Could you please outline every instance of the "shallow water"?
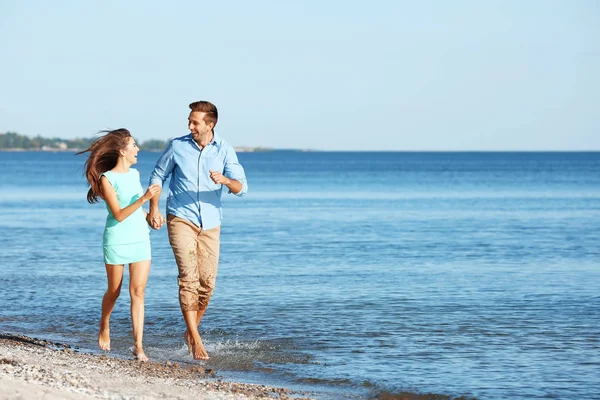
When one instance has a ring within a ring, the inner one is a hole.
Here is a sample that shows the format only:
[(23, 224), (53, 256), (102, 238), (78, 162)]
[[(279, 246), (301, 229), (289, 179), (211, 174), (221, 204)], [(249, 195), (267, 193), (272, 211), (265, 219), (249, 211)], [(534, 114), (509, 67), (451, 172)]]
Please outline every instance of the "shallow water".
[[(211, 359), (206, 364), (231, 378), (318, 391), (321, 397), (368, 397), (382, 391), (423, 393), (491, 399), (600, 398), (600, 242), (600, 153), (341, 153), (281, 152), (239, 154), (249, 179), (250, 191), (246, 198), (226, 197), (218, 284), (201, 329)], [(82, 166), (85, 158), (68, 153), (0, 153), (0, 331), (64, 341), (94, 352), (101, 299), (106, 284), (101, 245), (106, 208), (86, 203)], [(177, 301), (176, 268), (164, 229), (152, 233), (153, 265), (146, 293), (146, 348), (152, 359), (191, 362), (182, 341), (184, 326)], [(131, 341), (128, 292), (124, 289), (112, 317), (112, 354), (128, 358)], [(146, 181), (158, 153), (141, 153), (137, 167)]]

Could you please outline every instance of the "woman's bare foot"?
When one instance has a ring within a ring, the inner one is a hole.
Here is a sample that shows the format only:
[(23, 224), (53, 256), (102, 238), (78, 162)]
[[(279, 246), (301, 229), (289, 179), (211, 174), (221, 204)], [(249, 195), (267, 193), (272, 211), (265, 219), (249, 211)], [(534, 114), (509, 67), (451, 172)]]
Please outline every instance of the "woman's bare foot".
[(192, 338), (190, 333), (188, 329), (187, 328), (184, 334), (184, 338), (188, 347), (188, 353), (191, 354), (192, 354), (192, 346), (193, 348), (192, 342)]
[(98, 342), (99, 346), (102, 350), (109, 351), (110, 349), (110, 331), (108, 327), (104, 328), (102, 328), (102, 324), (101, 324), (98, 336)]
[(148, 361), (149, 359), (145, 354), (142, 347), (136, 347), (138, 346), (134, 347), (132, 351), (133, 355), (137, 358), (137, 360), (144, 362)]
[(209, 358), (205, 348), (199, 335), (198, 338), (193, 340), (192, 347), (192, 354), (194, 359), (199, 360), (208, 360)]

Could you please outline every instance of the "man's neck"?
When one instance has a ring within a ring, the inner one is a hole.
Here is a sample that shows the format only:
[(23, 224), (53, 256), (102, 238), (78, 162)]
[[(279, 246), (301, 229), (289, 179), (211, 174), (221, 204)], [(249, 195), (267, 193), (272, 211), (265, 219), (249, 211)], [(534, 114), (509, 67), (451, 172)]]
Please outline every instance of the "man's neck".
[(201, 149), (202, 149), (206, 146), (213, 141), (214, 137), (214, 133), (211, 132), (211, 133), (205, 136), (202, 136), (197, 139), (196, 142)]

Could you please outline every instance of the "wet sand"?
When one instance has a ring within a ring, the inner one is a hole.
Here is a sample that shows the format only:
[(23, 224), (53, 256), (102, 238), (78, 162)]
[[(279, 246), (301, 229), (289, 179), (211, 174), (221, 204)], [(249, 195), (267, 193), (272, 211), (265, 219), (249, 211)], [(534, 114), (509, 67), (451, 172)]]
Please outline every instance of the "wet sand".
[(308, 398), (306, 394), (298, 393), (282, 388), (223, 381), (216, 371), (197, 366), (181, 366), (175, 363), (140, 362), (133, 360), (124, 360), (100, 355), (79, 353), (67, 344), (55, 343), (18, 335), (0, 334), (0, 400), (33, 399), (78, 399), (225, 399), (292, 399)]

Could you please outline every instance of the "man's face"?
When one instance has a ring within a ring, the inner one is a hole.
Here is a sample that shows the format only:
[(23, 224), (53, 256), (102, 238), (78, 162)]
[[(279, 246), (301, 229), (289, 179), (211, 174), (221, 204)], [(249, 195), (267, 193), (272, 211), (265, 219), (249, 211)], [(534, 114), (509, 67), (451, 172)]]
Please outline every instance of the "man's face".
[(188, 120), (188, 127), (195, 141), (200, 137), (211, 133), (213, 127), (213, 123), (206, 123), (204, 120), (205, 112), (191, 111)]

